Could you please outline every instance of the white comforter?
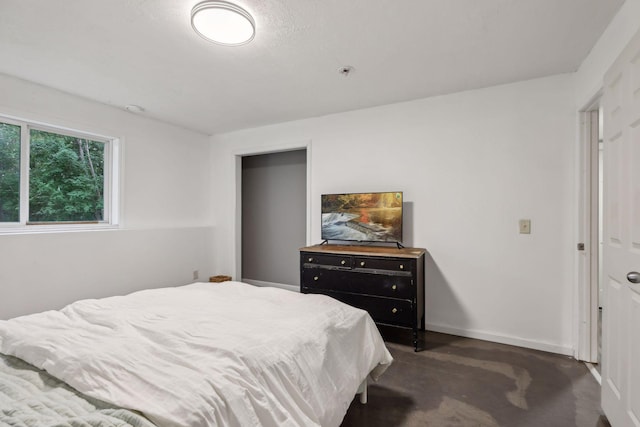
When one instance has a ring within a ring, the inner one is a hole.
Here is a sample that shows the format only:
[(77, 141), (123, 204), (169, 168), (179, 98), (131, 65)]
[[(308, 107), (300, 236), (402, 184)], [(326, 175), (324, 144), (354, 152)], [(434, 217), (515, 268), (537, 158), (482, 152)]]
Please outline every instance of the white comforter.
[(85, 394), (122, 407), (141, 411), (158, 426), (274, 426), (339, 426), (362, 380), (372, 371), (375, 378), (393, 361), (368, 313), (349, 307), (323, 295), (303, 295), (275, 288), (258, 288), (238, 282), (226, 282), (220, 284), (198, 283), (181, 287), (141, 291), (126, 296), (76, 302), (59, 311), (50, 311), (0, 322), (0, 352), (18, 357), (50, 373)]

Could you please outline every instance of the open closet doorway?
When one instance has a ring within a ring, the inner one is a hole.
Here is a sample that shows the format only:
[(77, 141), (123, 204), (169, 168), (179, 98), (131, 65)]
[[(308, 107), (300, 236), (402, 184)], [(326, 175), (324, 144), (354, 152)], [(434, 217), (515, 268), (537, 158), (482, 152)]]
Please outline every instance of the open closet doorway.
[(241, 156), (241, 277), (244, 282), (260, 286), (273, 286), (299, 291), (299, 248), (305, 246), (307, 241), (307, 149)]

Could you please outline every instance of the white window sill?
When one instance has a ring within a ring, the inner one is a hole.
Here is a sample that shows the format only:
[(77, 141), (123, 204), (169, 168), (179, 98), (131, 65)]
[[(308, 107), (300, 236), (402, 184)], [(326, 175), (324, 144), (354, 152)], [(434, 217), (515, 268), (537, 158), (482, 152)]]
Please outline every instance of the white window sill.
[(0, 225), (0, 235), (36, 234), (49, 233), (85, 232), (88, 231), (98, 231), (115, 230), (120, 228), (120, 225), (106, 224), (63, 224), (41, 225), (28, 225), (18, 224), (16, 225)]

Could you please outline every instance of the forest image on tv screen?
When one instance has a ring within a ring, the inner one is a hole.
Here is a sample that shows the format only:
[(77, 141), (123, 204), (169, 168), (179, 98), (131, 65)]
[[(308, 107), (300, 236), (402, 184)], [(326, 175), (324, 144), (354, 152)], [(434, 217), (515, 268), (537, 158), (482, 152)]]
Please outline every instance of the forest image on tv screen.
[(334, 194), (322, 195), (321, 199), (322, 209), (322, 239), (332, 240), (367, 241), (390, 242), (402, 242), (402, 207), (403, 199), (401, 191), (381, 193)]

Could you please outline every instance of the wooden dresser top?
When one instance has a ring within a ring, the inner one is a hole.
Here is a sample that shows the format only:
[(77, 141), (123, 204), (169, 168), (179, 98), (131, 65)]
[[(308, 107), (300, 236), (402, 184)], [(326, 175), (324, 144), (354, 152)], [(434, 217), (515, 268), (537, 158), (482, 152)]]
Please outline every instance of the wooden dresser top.
[(346, 245), (340, 245), (324, 244), (300, 248), (300, 251), (308, 252), (334, 254), (381, 256), (388, 256), (408, 258), (418, 258), (427, 252), (425, 248), (400, 248), (394, 247), (372, 246)]

